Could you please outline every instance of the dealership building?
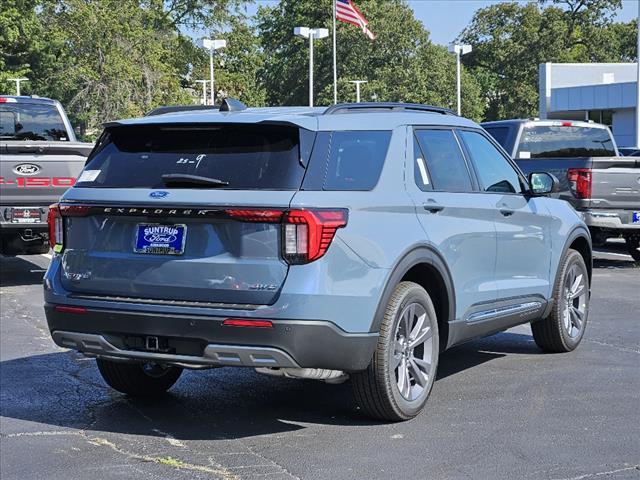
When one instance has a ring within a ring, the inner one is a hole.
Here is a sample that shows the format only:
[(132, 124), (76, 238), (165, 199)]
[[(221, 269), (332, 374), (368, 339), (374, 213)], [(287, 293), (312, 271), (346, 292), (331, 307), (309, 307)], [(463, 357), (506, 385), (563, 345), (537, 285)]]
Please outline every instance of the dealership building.
[(540, 119), (590, 120), (610, 126), (619, 147), (631, 147), (640, 145), (640, 130), (636, 124), (638, 76), (638, 65), (634, 63), (589, 63), (579, 64), (557, 63), (547, 63), (539, 65)]

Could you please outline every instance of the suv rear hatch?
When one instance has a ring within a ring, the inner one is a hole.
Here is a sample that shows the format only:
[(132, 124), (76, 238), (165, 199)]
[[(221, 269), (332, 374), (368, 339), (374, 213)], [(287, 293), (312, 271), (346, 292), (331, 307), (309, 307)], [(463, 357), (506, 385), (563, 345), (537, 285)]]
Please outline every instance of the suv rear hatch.
[(281, 218), (302, 182), (306, 164), (307, 141), (313, 140), (313, 133), (291, 125), (231, 124), (178, 124), (111, 126), (105, 131), (72, 192), (65, 197), (75, 202), (60, 205), (65, 212), (62, 282), (68, 291), (87, 296), (115, 297), (128, 301), (186, 302), (261, 305), (274, 303), (287, 276), (288, 264), (281, 258)]

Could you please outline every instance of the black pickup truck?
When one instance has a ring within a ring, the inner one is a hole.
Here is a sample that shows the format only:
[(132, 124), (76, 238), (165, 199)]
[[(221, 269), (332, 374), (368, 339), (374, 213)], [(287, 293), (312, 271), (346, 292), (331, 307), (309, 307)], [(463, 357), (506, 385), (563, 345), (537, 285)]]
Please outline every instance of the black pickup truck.
[(620, 157), (610, 130), (606, 126), (588, 122), (549, 120), (505, 120), (481, 124), (502, 146), (526, 174), (535, 171), (546, 171), (556, 176), (560, 184), (559, 197), (571, 203), (582, 215), (591, 232), (595, 244), (603, 244), (607, 238), (622, 235), (626, 240), (629, 252), (636, 261), (640, 261), (640, 157)]
[(65, 190), (74, 185), (76, 178), (82, 169), (93, 144), (77, 142), (71, 125), (60, 103), (54, 100), (40, 97), (10, 96), (1, 95), (0, 100), (0, 254), (9, 255), (45, 253), (49, 251), (47, 218), (49, 205), (56, 202)]

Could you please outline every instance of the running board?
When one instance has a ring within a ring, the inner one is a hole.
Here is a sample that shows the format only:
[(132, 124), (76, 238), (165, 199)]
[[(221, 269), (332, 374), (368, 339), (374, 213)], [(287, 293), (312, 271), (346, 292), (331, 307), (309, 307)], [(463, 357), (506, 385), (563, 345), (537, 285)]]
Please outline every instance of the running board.
[(474, 313), (469, 316), (466, 323), (474, 323), (517, 314), (523, 314), (535, 312), (541, 309), (543, 303), (534, 301), (530, 302), (507, 306)]

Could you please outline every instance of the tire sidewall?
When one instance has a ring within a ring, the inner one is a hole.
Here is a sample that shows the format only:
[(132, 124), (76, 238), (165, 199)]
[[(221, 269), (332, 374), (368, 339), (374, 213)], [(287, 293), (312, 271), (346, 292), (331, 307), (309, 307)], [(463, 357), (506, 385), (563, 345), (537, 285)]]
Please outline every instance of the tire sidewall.
[[(562, 341), (566, 346), (568, 350), (573, 350), (579, 345), (586, 330), (588, 320), (590, 303), (590, 285), (587, 267), (582, 257), (578, 252), (570, 251), (564, 264), (558, 284), (556, 286), (556, 297), (557, 307), (555, 310), (556, 318), (555, 318)], [(574, 338), (570, 336), (564, 324), (564, 313), (566, 306), (566, 300), (564, 296), (564, 291), (567, 274), (570, 268), (577, 264), (585, 278), (585, 283), (587, 291), (587, 296), (584, 320), (579, 335)]]
[[(390, 389), (394, 403), (402, 414), (408, 418), (415, 416), (422, 410), (428, 398), (434, 382), (437, 371), (437, 367), (439, 352), (439, 335), (436, 316), (432, 301), (429, 296), (423, 288), (416, 284), (409, 288), (398, 303), (394, 306), (393, 321), (390, 326), (389, 333), (385, 341), (385, 360), (384, 364), (387, 365), (388, 388)], [(406, 306), (412, 303), (418, 303), (424, 307), (427, 314), (427, 321), (429, 322), (433, 333), (433, 342), (431, 363), (432, 365), (428, 385), (422, 393), (416, 400), (410, 401), (406, 400), (400, 393), (398, 389), (395, 375), (395, 371), (391, 368), (395, 338), (395, 333), (400, 321), (400, 315)]]

